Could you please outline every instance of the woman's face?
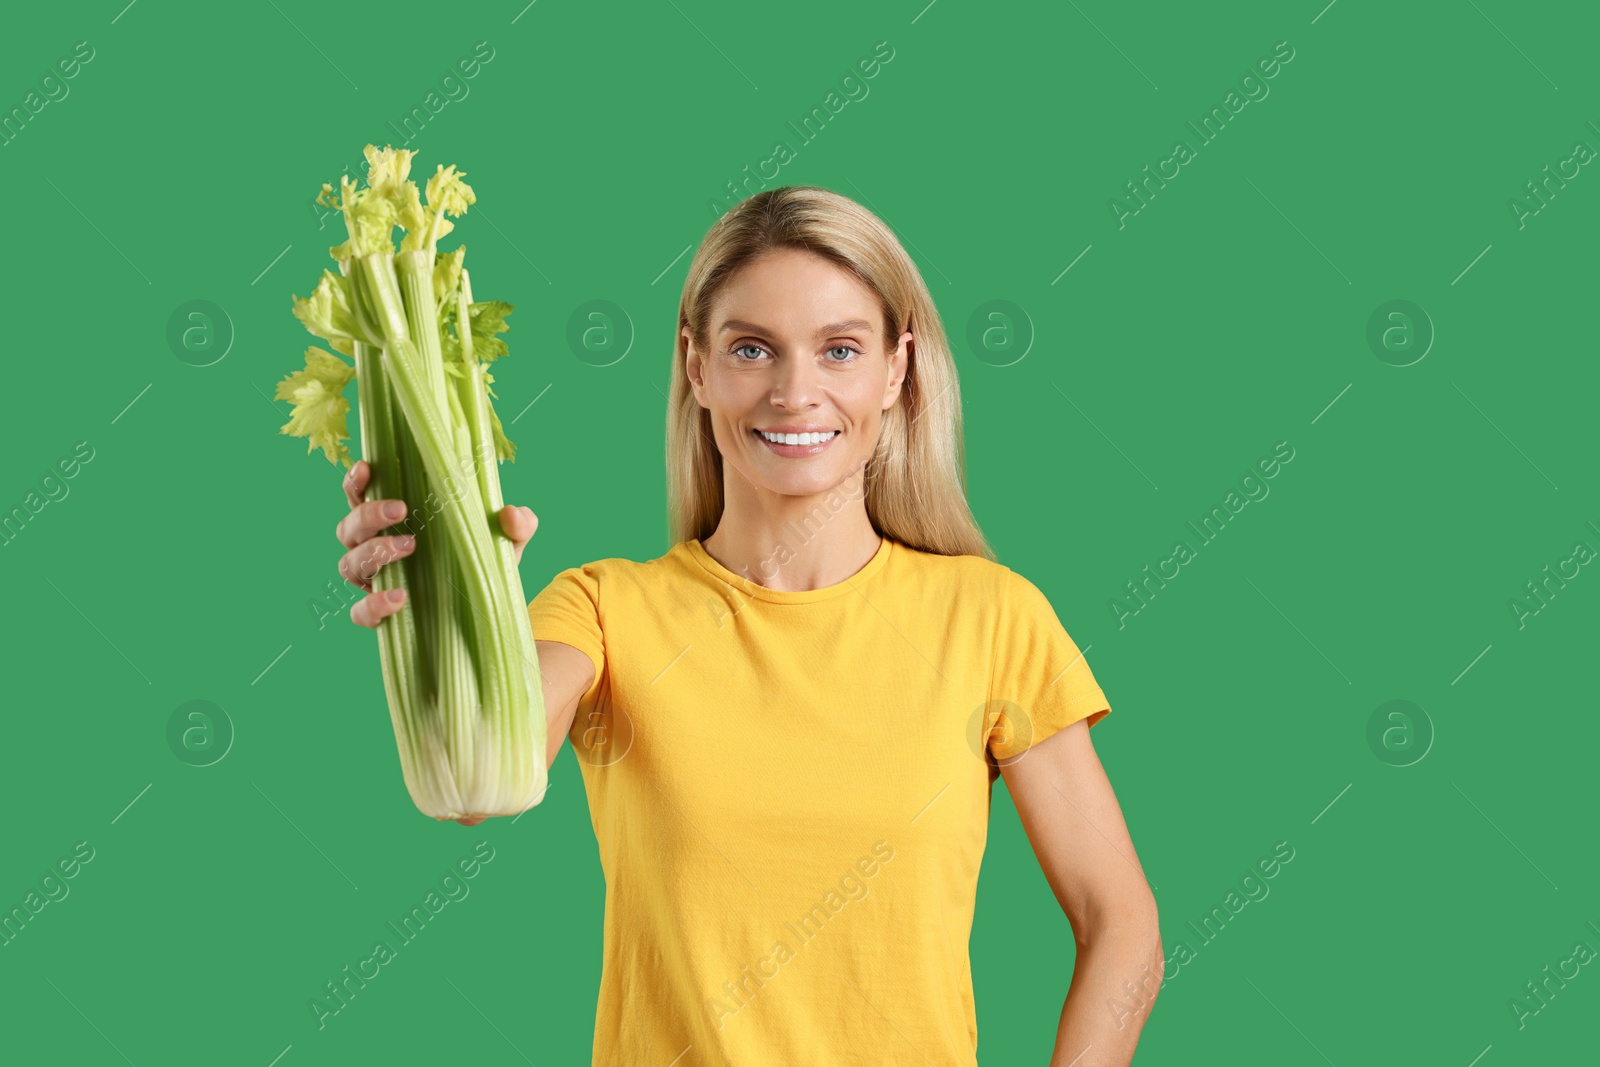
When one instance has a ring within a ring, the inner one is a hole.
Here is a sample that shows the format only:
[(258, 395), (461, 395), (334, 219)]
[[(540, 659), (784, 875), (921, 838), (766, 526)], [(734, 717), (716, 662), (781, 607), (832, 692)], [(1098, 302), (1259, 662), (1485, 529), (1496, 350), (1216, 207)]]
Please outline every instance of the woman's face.
[[(906, 370), (912, 333), (886, 339), (882, 312), (872, 291), (850, 274), (813, 253), (787, 249), (767, 254), (742, 269), (726, 284), (711, 310), (708, 351), (701, 351), (688, 338), (686, 370), (697, 401), (707, 410), (727, 477), (739, 477), (755, 488), (784, 496), (809, 496), (828, 492), (860, 473), (876, 447), (883, 415), (896, 401)], [(815, 443), (773, 444), (762, 433), (822, 433)]]

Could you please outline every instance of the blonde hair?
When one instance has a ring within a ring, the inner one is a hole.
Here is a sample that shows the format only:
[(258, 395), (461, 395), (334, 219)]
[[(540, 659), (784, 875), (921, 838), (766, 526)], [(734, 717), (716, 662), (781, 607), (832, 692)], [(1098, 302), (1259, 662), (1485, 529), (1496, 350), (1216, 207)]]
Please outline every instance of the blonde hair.
[(846, 196), (815, 186), (788, 186), (762, 191), (731, 208), (708, 231), (687, 271), (675, 340), (666, 435), (669, 528), (674, 542), (708, 538), (716, 529), (724, 507), (722, 458), (714, 442), (709, 414), (693, 396), (686, 370), (685, 326), (702, 352), (710, 348), (710, 307), (735, 273), (766, 253), (796, 248), (820, 256), (855, 276), (878, 296), (890, 344), (906, 329), (915, 334), (905, 376), (897, 402), (883, 414), (881, 435), (864, 477), (865, 505), (870, 524), (881, 536), (934, 554), (996, 557), (979, 528), (967, 502), (959, 382), (946, 334), (922, 277), (896, 237), (876, 215)]

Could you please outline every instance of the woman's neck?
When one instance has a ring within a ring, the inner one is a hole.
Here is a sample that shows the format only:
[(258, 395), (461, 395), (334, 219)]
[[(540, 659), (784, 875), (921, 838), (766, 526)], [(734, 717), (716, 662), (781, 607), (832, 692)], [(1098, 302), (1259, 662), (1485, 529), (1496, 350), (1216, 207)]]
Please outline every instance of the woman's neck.
[(781, 591), (808, 591), (838, 584), (859, 571), (878, 551), (883, 539), (872, 526), (862, 499), (849, 497), (842, 489), (815, 498), (783, 498), (777, 506), (763, 506), (759, 510), (732, 503), (726, 505), (715, 531), (701, 542), (707, 553), (731, 571), (768, 588)]

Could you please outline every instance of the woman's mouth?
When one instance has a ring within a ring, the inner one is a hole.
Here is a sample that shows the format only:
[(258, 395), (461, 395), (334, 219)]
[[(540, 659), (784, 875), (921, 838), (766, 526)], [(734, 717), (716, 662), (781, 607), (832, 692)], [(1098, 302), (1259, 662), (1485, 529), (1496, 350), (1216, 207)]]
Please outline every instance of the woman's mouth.
[(821, 432), (796, 433), (770, 433), (756, 429), (751, 432), (757, 436), (770, 451), (777, 455), (787, 457), (804, 457), (819, 454), (827, 448), (842, 432), (837, 430)]

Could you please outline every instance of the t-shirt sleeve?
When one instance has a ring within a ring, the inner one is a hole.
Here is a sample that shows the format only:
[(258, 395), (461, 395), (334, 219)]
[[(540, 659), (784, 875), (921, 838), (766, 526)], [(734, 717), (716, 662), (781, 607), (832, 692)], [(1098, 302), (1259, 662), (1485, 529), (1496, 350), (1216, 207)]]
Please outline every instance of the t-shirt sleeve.
[(601, 681), (605, 665), (605, 647), (600, 610), (601, 567), (597, 562), (561, 571), (537, 594), (529, 605), (531, 627), (535, 639), (564, 643), (582, 650), (593, 663), (595, 674), (584, 700), (593, 696)]
[(995, 638), (993, 678), (991, 686), (987, 748), (997, 762), (1008, 762), (1065, 727), (1085, 718), (1091, 728), (1111, 711), (1109, 703), (1075, 642), (1068, 634), (1045, 595), (1029, 580), (1007, 569), (1004, 604)]

